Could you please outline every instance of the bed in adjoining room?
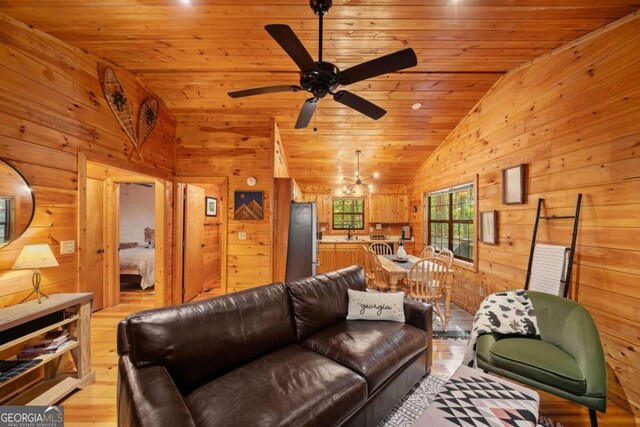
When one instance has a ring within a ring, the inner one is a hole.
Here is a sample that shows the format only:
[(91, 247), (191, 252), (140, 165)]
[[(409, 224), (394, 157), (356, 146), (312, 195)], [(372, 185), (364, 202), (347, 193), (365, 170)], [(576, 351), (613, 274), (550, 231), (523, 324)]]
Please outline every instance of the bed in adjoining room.
[(140, 285), (142, 289), (145, 289), (154, 286), (154, 265), (155, 249), (151, 248), (134, 246), (120, 248), (119, 254), (120, 262), (120, 275), (137, 275), (141, 277)]

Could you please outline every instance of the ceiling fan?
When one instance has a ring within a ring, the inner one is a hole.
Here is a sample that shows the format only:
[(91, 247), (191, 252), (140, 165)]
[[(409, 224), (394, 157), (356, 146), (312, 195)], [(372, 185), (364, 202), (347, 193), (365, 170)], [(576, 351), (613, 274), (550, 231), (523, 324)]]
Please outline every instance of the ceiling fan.
[(353, 109), (375, 120), (380, 119), (387, 111), (351, 92), (344, 90), (335, 91), (340, 86), (344, 86), (374, 77), (394, 72), (418, 65), (415, 52), (410, 47), (363, 63), (349, 68), (343, 71), (333, 64), (323, 60), (323, 16), (327, 14), (332, 5), (332, 0), (310, 0), (310, 5), (319, 19), (319, 36), (318, 61), (314, 61), (302, 43), (289, 26), (280, 24), (266, 25), (265, 29), (285, 51), (297, 65), (300, 70), (300, 85), (288, 85), (272, 86), (229, 92), (229, 97), (236, 98), (270, 93), (307, 91), (314, 96), (306, 100), (299, 114), (295, 127), (297, 129), (307, 127), (317, 107), (318, 102), (329, 94), (333, 96), (334, 100)]
[(341, 177), (345, 180), (352, 182), (352, 184), (344, 187), (343, 192), (346, 194), (352, 194), (355, 190), (356, 187), (361, 186), (366, 186), (370, 191), (373, 190), (373, 185), (369, 183), (370, 184), (365, 184), (365, 180), (366, 181), (372, 178), (377, 178), (379, 174), (375, 173), (368, 177), (362, 178), (360, 174), (360, 159), (361, 151), (357, 149), (356, 153), (357, 157), (357, 166), (355, 175), (356, 179), (355, 180), (345, 177)]

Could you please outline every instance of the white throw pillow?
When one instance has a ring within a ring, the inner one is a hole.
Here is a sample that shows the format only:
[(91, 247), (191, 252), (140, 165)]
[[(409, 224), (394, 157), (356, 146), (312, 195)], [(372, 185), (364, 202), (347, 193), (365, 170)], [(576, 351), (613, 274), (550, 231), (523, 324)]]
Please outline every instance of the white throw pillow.
[(377, 293), (356, 291), (349, 289), (348, 294), (349, 300), (347, 320), (384, 320), (400, 322), (405, 322), (404, 309), (404, 292), (388, 293)]

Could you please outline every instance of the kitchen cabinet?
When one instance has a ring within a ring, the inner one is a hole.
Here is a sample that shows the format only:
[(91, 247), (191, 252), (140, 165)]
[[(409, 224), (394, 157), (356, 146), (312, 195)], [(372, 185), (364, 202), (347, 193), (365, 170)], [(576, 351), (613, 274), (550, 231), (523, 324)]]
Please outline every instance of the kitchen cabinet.
[(364, 266), (364, 256), (362, 250), (362, 246), (368, 246), (370, 243), (362, 242), (357, 243), (347, 243), (329, 244), (321, 243), (319, 246), (319, 260), (320, 264), (318, 271), (322, 273), (348, 267), (354, 265)]
[(319, 244), (318, 257), (317, 274), (329, 272), (335, 270), (335, 257), (336, 253), (335, 244)]
[(408, 195), (404, 194), (397, 194), (385, 195), (371, 194), (369, 197), (369, 222), (372, 223), (391, 224), (396, 223), (409, 223), (409, 204)]
[(319, 194), (305, 193), (301, 195), (301, 200), (305, 202), (315, 202), (316, 204), (318, 223), (325, 225), (331, 224), (332, 218), (332, 198), (330, 194)]
[(317, 210), (318, 222), (321, 224), (330, 224), (332, 221), (332, 198), (330, 194), (317, 194), (316, 199)]

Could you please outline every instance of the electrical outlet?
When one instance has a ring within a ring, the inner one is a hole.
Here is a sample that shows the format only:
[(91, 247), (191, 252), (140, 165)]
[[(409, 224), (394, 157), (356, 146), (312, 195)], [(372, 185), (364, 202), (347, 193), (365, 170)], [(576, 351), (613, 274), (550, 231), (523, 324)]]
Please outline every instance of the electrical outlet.
[(247, 235), (246, 232), (242, 231), (238, 233), (238, 239), (241, 240), (245, 240), (247, 239)]
[(483, 297), (484, 297), (484, 290), (483, 288), (479, 288), (479, 295)]
[(381, 230), (382, 228), (382, 224), (376, 224), (375, 226), (376, 230)]
[(321, 228), (320, 226), (320, 230), (322, 233), (326, 232), (326, 228), (327, 227), (323, 226)]
[(60, 242), (60, 253), (61, 255), (66, 254), (73, 254), (75, 251), (75, 241), (73, 240), (66, 240)]

